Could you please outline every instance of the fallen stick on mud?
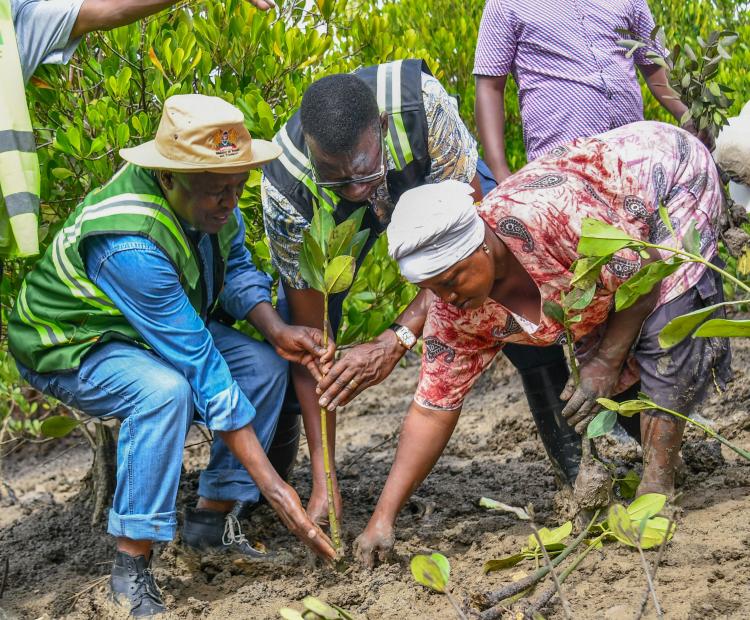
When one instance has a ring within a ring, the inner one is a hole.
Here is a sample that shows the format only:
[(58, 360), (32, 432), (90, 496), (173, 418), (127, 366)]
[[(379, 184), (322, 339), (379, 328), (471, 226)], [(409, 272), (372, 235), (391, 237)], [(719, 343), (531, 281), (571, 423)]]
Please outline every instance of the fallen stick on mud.
[(558, 578), (546, 549), (534, 520), (534, 515), (533, 506), (529, 504), (527, 511), (532, 518), (530, 524), (535, 538), (543, 555), (545, 561), (545, 565), (549, 568), (549, 572), (553, 580), (554, 589), (559, 595), (563, 608), (563, 612), (565, 616), (566, 620), (572, 620), (572, 616), (569, 604), (562, 590), (561, 584), (564, 580), (564, 577)]
[[(558, 591), (558, 586), (553, 584), (544, 591), (524, 612), (524, 618), (533, 619), (535, 613), (539, 613), (551, 600)], [(559, 582), (563, 583), (567, 578), (578, 566), (588, 554), (592, 550), (597, 548), (597, 543), (601, 538), (601, 536), (591, 544), (578, 555), (569, 567), (562, 571), (558, 578)]]
[[(655, 584), (657, 571), (661, 562), (667, 543), (668, 535), (666, 535), (659, 548), (651, 576), (651, 577)], [(636, 616), (635, 620), (641, 620), (642, 617), (646, 610), (651, 593), (650, 588), (647, 588), (642, 598), (640, 608)], [(666, 528), (667, 534), (671, 531), (673, 524), (673, 517), (670, 517)]]
[[(511, 583), (496, 591), (487, 593), (477, 596), (474, 600), (477, 605), (484, 608), (490, 607), (479, 615), (480, 620), (495, 620), (501, 617), (503, 612), (502, 606), (498, 606), (498, 603), (531, 587), (548, 574), (550, 567), (545, 565), (532, 574), (520, 580)], [(599, 511), (597, 509), (588, 526), (576, 537), (573, 542), (551, 561), (551, 566), (556, 567), (583, 542), (590, 528), (598, 517)]]

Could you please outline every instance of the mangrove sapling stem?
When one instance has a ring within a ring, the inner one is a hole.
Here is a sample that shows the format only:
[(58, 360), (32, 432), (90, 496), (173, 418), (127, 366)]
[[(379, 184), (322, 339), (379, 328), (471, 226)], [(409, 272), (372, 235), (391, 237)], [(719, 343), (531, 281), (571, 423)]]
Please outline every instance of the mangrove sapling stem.
[[(532, 574), (524, 578), (506, 585), (499, 590), (485, 594), (481, 601), (483, 607), (490, 607), (479, 615), (481, 620), (495, 620), (501, 617), (503, 610), (503, 606), (499, 606), (498, 603), (530, 588), (547, 575), (549, 571), (549, 567), (545, 565)], [(550, 562), (553, 567), (558, 565), (576, 549), (584, 540), (590, 529), (601, 512), (597, 508), (588, 526), (574, 539), (572, 543)]]
[(738, 446), (736, 446), (718, 433), (714, 431), (709, 427), (683, 414), (650, 402), (648, 403), (655, 409), (661, 410), (689, 423), (701, 429), (704, 433), (717, 440), (744, 458), (750, 461), (750, 452)]
[[(326, 407), (320, 407), (321, 423), (321, 431), (324, 467), (326, 478), (326, 483), (328, 507), (328, 516), (332, 541), (334, 548), (338, 551), (341, 547), (341, 541), (339, 525), (336, 514), (333, 491), (332, 470), (328, 441), (327, 424), (328, 411)], [(323, 341), (323, 348), (327, 350), (329, 335), (330, 325), (328, 317), (328, 294), (323, 292), (324, 300)]]
[[(642, 563), (643, 568), (646, 575), (648, 589), (652, 596), (656, 613), (659, 618), (663, 617), (663, 613), (659, 603), (655, 587), (652, 578), (648, 563), (646, 559), (639, 539), (636, 539), (636, 544)], [(667, 530), (667, 536), (664, 538), (667, 539), (669, 530)]]
[(457, 602), (446, 588), (445, 593), (448, 600), (455, 610), (457, 615), (460, 620), (468, 620), (466, 615), (458, 604)]
[[(668, 541), (669, 533), (672, 529), (674, 523), (672, 517), (670, 517), (667, 526), (667, 536), (665, 536), (660, 545), (654, 565), (651, 579), (656, 580), (656, 574), (660, 564)], [(648, 587), (642, 598), (640, 608), (635, 620), (641, 620), (642, 617), (646, 610), (650, 594)]]
[(577, 388), (580, 384), (580, 375), (578, 363), (575, 354), (575, 346), (573, 340), (572, 332), (568, 326), (565, 326), (566, 340), (566, 345), (567, 346), (571, 369), (571, 374), (573, 375), (574, 383)]
[(715, 265), (708, 260), (699, 255), (693, 254), (684, 250), (666, 246), (644, 242), (638, 242), (639, 245), (659, 250), (667, 251), (687, 258), (689, 262), (694, 262), (702, 264), (711, 269), (741, 288), (747, 293), (750, 293), (750, 286), (749, 286), (725, 270)]
[[(572, 620), (571, 610), (568, 602), (563, 593), (561, 586), (561, 581), (559, 581), (556, 573), (546, 549), (542, 541), (537, 528), (532, 518), (530, 523), (534, 536), (542, 552), (545, 562), (549, 569), (549, 572), (553, 580), (554, 586), (559, 595), (563, 608), (564, 615), (568, 620)], [(531, 514), (534, 512), (526, 510)]]

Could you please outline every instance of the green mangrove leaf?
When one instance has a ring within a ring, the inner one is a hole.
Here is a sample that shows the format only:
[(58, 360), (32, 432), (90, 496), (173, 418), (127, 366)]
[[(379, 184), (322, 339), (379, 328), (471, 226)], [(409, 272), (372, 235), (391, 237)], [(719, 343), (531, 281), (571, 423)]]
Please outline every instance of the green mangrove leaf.
[(615, 305), (616, 311), (621, 311), (631, 306), (641, 297), (647, 294), (659, 283), (664, 279), (676, 271), (685, 262), (679, 259), (675, 259), (668, 262), (656, 261), (648, 264), (619, 286), (615, 294)]
[(486, 497), (482, 497), (479, 503), (480, 507), (512, 513), (522, 520), (529, 520), (530, 518), (527, 512), (522, 508), (509, 505)]
[(642, 549), (648, 549), (662, 544), (663, 540), (671, 540), (676, 529), (676, 524), (673, 523), (668, 533), (669, 521), (667, 518), (657, 516), (644, 520), (642, 527), (640, 541)]
[(634, 497), (641, 480), (635, 471), (631, 470), (626, 473), (626, 475), (617, 481), (619, 486), (621, 496), (625, 499), (630, 499)]
[(304, 619), (301, 613), (291, 608), (282, 608), (278, 610), (281, 617), (285, 620), (304, 620)]
[(548, 300), (544, 302), (543, 306), (543, 310), (544, 314), (555, 321), (561, 325), (565, 325), (565, 313), (562, 306), (556, 302)]
[(351, 285), (354, 277), (355, 267), (355, 261), (352, 256), (345, 255), (335, 257), (327, 266), (325, 270), (325, 289), (328, 294), (333, 294), (347, 290)]
[(599, 277), (601, 269), (609, 260), (609, 255), (604, 256), (588, 257), (583, 257), (576, 260), (573, 265), (573, 277), (570, 285), (583, 287), (595, 283)]
[(590, 257), (593, 256), (609, 256), (622, 249), (630, 245), (639, 243), (620, 229), (595, 219), (589, 218), (584, 218), (582, 222), (582, 231), (577, 250), (579, 254)]
[(683, 238), (683, 247), (688, 252), (695, 255), (700, 255), (700, 244), (701, 238), (700, 233), (697, 229), (694, 220), (690, 225)]
[[(572, 521), (567, 521), (562, 525), (552, 530), (545, 528), (539, 529), (538, 533), (543, 545), (546, 547), (550, 545), (562, 543), (572, 532)], [(528, 550), (533, 551), (539, 549), (539, 545), (533, 533), (528, 536)]]
[(355, 620), (354, 616), (346, 610), (334, 604), (329, 605), (336, 610), (339, 614), (342, 620)]
[(750, 320), (730, 319), (710, 319), (698, 327), (693, 336), (696, 337), (746, 337), (750, 336)]
[(603, 410), (596, 415), (587, 426), (587, 437), (591, 439), (605, 435), (611, 432), (617, 422), (617, 414), (615, 411), (607, 410)]
[(633, 521), (639, 522), (643, 519), (652, 517), (659, 513), (663, 507), (667, 499), (664, 494), (650, 493), (639, 497), (630, 504), (627, 509), (627, 513)]
[(41, 425), (41, 432), (45, 437), (60, 438), (65, 437), (79, 425), (79, 421), (70, 417), (62, 415), (55, 415), (44, 420)]
[(668, 214), (668, 212), (664, 204), (660, 202), (658, 210), (659, 217), (667, 229), (674, 238), (675, 232)]
[(340, 616), (337, 611), (316, 597), (308, 596), (302, 600), (303, 606), (308, 610), (327, 620), (340, 620)]
[(357, 259), (362, 251), (370, 233), (370, 229), (365, 229), (356, 233), (345, 253), (352, 256)]
[(617, 412), (619, 409), (619, 403), (613, 400), (605, 398), (597, 398), (597, 403), (609, 410)]
[(610, 530), (616, 539), (625, 544), (635, 547), (638, 543), (639, 535), (632, 523), (631, 517), (623, 506), (619, 504), (613, 504), (609, 510), (607, 521)]
[(565, 296), (565, 307), (570, 310), (584, 310), (592, 301), (596, 291), (596, 284), (592, 283), (586, 289), (578, 288), (574, 288), (569, 294)]
[(313, 206), (314, 213), (309, 230), (311, 235), (318, 244), (323, 254), (327, 253), (328, 242), (331, 232), (335, 227), (335, 222), (330, 212), (325, 208), (320, 208)]
[(745, 302), (745, 300), (724, 302), (703, 308), (675, 318), (670, 321), (664, 326), (659, 334), (659, 344), (664, 348), (668, 348), (677, 344), (689, 336), (698, 325), (702, 323), (719, 308), (734, 305)]
[(355, 220), (347, 219), (332, 230), (329, 238), (327, 251), (326, 255), (329, 261), (336, 257), (347, 253), (346, 251), (350, 246), (353, 238), (357, 231), (357, 225)]
[(653, 403), (641, 401), (642, 400), (630, 400), (620, 403), (619, 406), (618, 413), (625, 417), (631, 417), (637, 413), (653, 408)]
[(308, 284), (313, 288), (324, 293), (325, 291), (323, 276), (323, 271), (324, 261), (322, 252), (318, 244), (308, 231), (303, 231), (303, 245), (300, 254), (300, 273)]
[(412, 573), (416, 581), (422, 585), (438, 592), (444, 592), (448, 582), (450, 569), (447, 558), (441, 554), (436, 553), (429, 556), (425, 555), (417, 555), (413, 557), (410, 564)]
[(527, 558), (525, 553), (517, 553), (512, 555), (497, 559), (486, 561), (483, 566), (483, 570), (485, 574), (495, 571), (513, 567), (522, 561)]

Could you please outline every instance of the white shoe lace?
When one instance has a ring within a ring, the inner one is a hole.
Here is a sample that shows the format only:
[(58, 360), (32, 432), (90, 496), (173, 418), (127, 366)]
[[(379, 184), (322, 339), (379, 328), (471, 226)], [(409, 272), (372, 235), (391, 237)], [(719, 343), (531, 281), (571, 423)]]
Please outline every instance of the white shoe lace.
[(249, 542), (243, 533), (238, 519), (234, 511), (232, 511), (226, 515), (225, 525), (222, 542), (225, 546), (236, 544), (240, 545), (246, 542), (249, 546)]

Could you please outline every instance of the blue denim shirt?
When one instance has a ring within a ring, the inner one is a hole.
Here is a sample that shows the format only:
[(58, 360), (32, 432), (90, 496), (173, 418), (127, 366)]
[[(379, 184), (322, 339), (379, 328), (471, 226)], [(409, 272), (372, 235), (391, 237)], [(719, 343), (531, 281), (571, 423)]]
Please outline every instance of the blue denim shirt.
[[(89, 278), (108, 295), (125, 317), (154, 351), (180, 371), (191, 384), (196, 411), (211, 430), (234, 430), (248, 423), (255, 417), (255, 409), (233, 379), (225, 361), (215, 346), (203, 319), (191, 304), (179, 281), (179, 276), (170, 260), (155, 244), (145, 237), (129, 235), (103, 235), (87, 239), (84, 248), (85, 266)], [(270, 277), (256, 268), (244, 243), (245, 229), (239, 209), (234, 209), (240, 227), (231, 245), (224, 286), (219, 295), (219, 304), (237, 320), (243, 319), (260, 302), (271, 302)], [(210, 237), (198, 232), (197, 246), (203, 264), (208, 300), (214, 299), (213, 262)]]

